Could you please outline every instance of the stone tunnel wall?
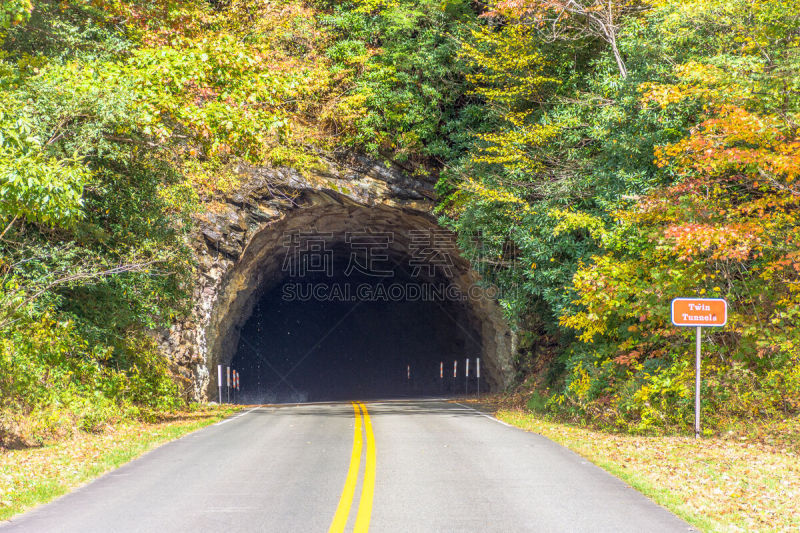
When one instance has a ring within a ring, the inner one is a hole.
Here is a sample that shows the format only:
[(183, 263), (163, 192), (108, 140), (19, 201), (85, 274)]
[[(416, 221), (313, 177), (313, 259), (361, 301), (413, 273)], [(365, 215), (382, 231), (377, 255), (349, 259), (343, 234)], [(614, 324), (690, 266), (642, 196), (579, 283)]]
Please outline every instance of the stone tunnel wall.
[[(161, 346), (180, 370), (188, 383), (189, 395), (198, 400), (209, 400), (208, 392), (216, 389), (216, 365), (229, 363), (238, 346), (239, 331), (250, 315), (257, 298), (283, 280), (281, 268), (285, 255), (285, 236), (288, 231), (313, 229), (334, 233), (366, 228), (378, 231), (394, 231), (399, 237), (392, 244), (392, 254), (407, 253), (408, 243), (403, 240), (404, 230), (439, 228), (430, 213), (435, 201), (431, 184), (412, 179), (400, 172), (360, 157), (350, 155), (324, 159), (325, 169), (302, 173), (290, 169), (244, 168), (239, 170), (247, 177), (239, 191), (213, 204), (199, 219), (193, 241), (198, 267), (195, 277), (194, 306), (189, 318), (161, 334)], [(509, 329), (496, 302), (489, 298), (470, 299), (466, 314), (470, 328), (480, 333), (482, 340), (482, 356), (490, 383), (495, 388), (507, 387), (514, 375), (513, 356), (516, 349), (516, 337)], [(464, 293), (479, 280), (465, 259), (456, 257), (450, 281)]]

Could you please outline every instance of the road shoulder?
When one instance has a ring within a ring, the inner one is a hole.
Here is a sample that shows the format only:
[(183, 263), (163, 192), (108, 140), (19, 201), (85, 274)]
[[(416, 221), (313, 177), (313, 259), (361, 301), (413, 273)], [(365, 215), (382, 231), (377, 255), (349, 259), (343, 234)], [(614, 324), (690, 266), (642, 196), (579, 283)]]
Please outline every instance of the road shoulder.
[(539, 434), (577, 453), (630, 485), (658, 504), (666, 508), (702, 531), (746, 530), (781, 531), (800, 529), (800, 509), (795, 505), (800, 499), (800, 459), (794, 450), (741, 440), (706, 438), (698, 442), (690, 436), (642, 436), (610, 433), (590, 428), (549, 421), (531, 412), (516, 408), (491, 406), (470, 401), (466, 404), (504, 423)]
[(189, 412), (176, 413), (157, 423), (127, 422), (108, 427), (100, 434), (80, 433), (71, 438), (40, 447), (15, 450), (0, 449), (0, 524), (16, 515), (64, 495), (166, 443), (221, 420), (239, 410), (234, 408), (209, 408)]

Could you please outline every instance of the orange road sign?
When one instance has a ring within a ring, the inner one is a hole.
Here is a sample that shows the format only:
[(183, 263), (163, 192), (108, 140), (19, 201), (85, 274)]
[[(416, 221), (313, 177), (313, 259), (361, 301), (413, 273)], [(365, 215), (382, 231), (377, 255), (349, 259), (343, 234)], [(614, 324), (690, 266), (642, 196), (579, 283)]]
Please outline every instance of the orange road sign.
[(671, 303), (671, 318), (673, 325), (696, 328), (695, 390), (695, 438), (700, 439), (700, 421), (701, 401), (700, 397), (701, 381), (701, 337), (702, 327), (720, 327), (725, 325), (727, 321), (727, 302), (723, 299), (689, 298), (674, 298)]
[(725, 325), (727, 321), (727, 302), (723, 299), (685, 298), (674, 298), (671, 304), (671, 313), (672, 323), (677, 326), (698, 327), (720, 327)]

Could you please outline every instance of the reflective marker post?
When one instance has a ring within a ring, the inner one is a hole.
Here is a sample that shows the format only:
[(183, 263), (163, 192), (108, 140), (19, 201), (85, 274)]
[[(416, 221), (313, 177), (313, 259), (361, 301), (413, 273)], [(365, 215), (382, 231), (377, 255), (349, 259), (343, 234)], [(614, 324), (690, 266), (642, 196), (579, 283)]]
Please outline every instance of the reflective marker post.
[(443, 393), (443, 362), (440, 362), (440, 369), (439, 367), (440, 373), (439, 371), (440, 377), (440, 393)]
[(477, 387), (477, 395), (479, 399), (480, 397), (480, 357), (476, 358), (476, 367)]
[(695, 417), (694, 424), (695, 438), (700, 439), (700, 420), (701, 404), (700, 399), (701, 377), (701, 341), (702, 327), (723, 327), (727, 321), (727, 302), (723, 299), (691, 298), (674, 298), (671, 303), (671, 318), (673, 325), (681, 327), (696, 327), (695, 382)]
[(218, 365), (218, 383), (219, 399), (219, 403), (222, 404), (222, 396), (223, 378), (222, 365), (220, 365), (222, 364)]
[(230, 403), (230, 396), (231, 378), (230, 367), (226, 365), (226, 370), (227, 398), (227, 402)]
[(457, 389), (457, 385), (456, 381), (457, 375), (457, 360), (454, 360), (453, 373), (453, 385), (452, 390), (453, 394), (455, 394)]
[(468, 389), (469, 369), (469, 358), (465, 358), (465, 394), (468, 394)]

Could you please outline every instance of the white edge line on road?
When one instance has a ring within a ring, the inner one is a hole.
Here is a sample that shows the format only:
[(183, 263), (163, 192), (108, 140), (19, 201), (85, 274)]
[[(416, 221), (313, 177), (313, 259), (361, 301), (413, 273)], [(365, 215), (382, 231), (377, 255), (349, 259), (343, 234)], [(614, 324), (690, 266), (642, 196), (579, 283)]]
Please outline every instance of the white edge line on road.
[(479, 410), (467, 405), (461, 403), (456, 401), (452, 403), (454, 403), (465, 408), (476, 412), (482, 416), (505, 426), (510, 428), (519, 429), (517, 427), (502, 421), (493, 416), (484, 413)]
[(232, 418), (228, 418), (214, 424), (212, 425), (217, 426), (218, 426), (226, 423), (246, 415), (247, 414), (255, 410), (260, 408), (262, 406), (257, 406), (253, 408)]

